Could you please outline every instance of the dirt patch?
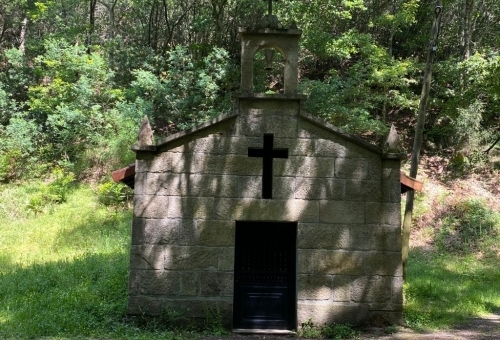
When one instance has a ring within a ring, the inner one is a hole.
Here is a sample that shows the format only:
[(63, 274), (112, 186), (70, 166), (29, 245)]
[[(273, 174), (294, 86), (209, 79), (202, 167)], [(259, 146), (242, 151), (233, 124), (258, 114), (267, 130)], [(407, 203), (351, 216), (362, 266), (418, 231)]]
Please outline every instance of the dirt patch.
[(468, 322), (458, 327), (452, 329), (439, 331), (419, 333), (407, 328), (400, 328), (395, 334), (384, 334), (384, 330), (380, 329), (366, 330), (362, 335), (361, 339), (366, 340), (370, 339), (385, 340), (407, 340), (411, 339), (420, 340), (443, 340), (447, 339), (460, 340), (500, 339), (500, 315), (493, 314), (487, 317), (470, 319)]
[[(487, 340), (500, 339), (500, 315), (493, 314), (487, 317), (470, 319), (468, 322), (458, 327), (448, 330), (419, 333), (410, 329), (401, 327), (397, 329), (397, 332), (393, 334), (387, 334), (385, 329), (379, 328), (370, 328), (361, 330), (361, 336), (356, 339), (367, 340), (460, 340)], [(210, 336), (200, 338), (203, 340), (300, 340), (305, 339), (294, 335), (280, 335), (258, 334), (251, 335), (239, 334), (233, 334), (223, 337)]]

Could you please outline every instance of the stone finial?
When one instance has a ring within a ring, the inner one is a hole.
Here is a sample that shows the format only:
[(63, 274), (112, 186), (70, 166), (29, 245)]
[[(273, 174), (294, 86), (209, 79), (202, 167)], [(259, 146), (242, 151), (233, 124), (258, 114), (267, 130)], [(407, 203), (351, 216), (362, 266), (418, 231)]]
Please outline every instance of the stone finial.
[(138, 145), (140, 146), (144, 146), (153, 145), (153, 132), (148, 119), (147, 115), (145, 115), (142, 121), (138, 136)]
[(384, 152), (389, 153), (398, 153), (402, 151), (402, 149), (399, 136), (395, 127), (394, 124), (391, 124), (391, 127), (383, 147)]
[(257, 27), (258, 28), (264, 28), (277, 29), (281, 29), (285, 28), (283, 26), (275, 15), (266, 15), (260, 22)]

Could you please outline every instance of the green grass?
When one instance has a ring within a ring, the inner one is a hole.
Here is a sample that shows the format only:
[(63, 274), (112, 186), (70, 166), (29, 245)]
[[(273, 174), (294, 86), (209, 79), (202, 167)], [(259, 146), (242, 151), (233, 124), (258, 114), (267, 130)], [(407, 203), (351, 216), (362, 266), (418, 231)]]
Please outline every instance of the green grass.
[(492, 313), (500, 313), (500, 259), (496, 257), (490, 257), (480, 260), (473, 254), (468, 255), (431, 253), (427, 254), (415, 250), (410, 254), (408, 280), (405, 286), (405, 321), (414, 329), (445, 329), (464, 322), (467, 318), (482, 316)]
[(179, 337), (177, 333), (152, 328), (144, 330), (123, 322), (125, 316), (128, 276), (128, 260), (131, 212), (103, 206), (98, 203), (96, 195), (89, 187), (83, 186), (74, 189), (65, 203), (53, 206), (43, 213), (36, 216), (25, 211), (26, 203), (36, 184), (17, 186), (3, 186), (0, 201), (2, 219), (0, 226), (0, 329), (0, 338), (12, 338), (71, 337), (138, 339), (171, 339)]

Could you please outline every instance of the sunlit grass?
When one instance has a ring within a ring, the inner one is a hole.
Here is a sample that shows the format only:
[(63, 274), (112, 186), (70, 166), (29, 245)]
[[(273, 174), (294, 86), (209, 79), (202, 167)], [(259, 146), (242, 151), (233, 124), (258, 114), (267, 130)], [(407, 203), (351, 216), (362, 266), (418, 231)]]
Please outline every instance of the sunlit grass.
[(412, 251), (410, 259), (408, 277), (408, 282), (405, 286), (405, 313), (407, 322), (414, 328), (429, 328), (433, 329), (446, 328), (462, 323), (468, 318), (481, 316), (500, 311), (500, 259), (494, 257), (484, 258), (479, 261), (475, 255), (440, 254), (434, 253), (427, 254), (417, 251)]
[[(129, 235), (128, 224), (131, 218), (129, 213), (125, 213), (98, 204), (94, 192), (88, 187), (77, 188), (66, 203), (51, 208), (52, 212), (44, 213), (37, 217), (33, 216), (22, 218), (7, 218), (0, 220), (0, 232), (2, 236), (0, 240), (0, 251), (2, 255), (0, 272), (8, 271), (12, 265), (23, 267), (63, 260), (70, 260), (87, 253), (109, 254), (126, 251), (129, 241)], [(24, 190), (20, 189), (12, 194), (22, 195)], [(23, 200), (18, 198), (18, 204), (22, 205)], [(4, 212), (4, 216), (10, 213)]]

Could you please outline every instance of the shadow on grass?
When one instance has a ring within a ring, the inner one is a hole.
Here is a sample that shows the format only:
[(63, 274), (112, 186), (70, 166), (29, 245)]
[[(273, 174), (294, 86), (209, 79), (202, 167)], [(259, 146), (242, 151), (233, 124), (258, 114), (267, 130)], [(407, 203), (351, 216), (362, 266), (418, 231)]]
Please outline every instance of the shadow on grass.
[(45, 336), (91, 336), (104, 331), (106, 335), (123, 326), (121, 321), (125, 313), (128, 267), (128, 255), (123, 252), (110, 255), (89, 254), (70, 261), (61, 261), (39, 265), (35, 265), (25, 268), (12, 268), (6, 273), (0, 276), (0, 338), (18, 337), (23, 338), (29, 338)]
[(448, 328), (465, 323), (468, 319), (491, 313), (500, 311), (500, 296), (497, 291), (500, 286), (500, 260), (496, 258), (485, 258), (479, 261), (472, 255), (468, 256), (448, 254), (425, 253), (415, 249), (411, 255), (409, 264), (408, 281), (405, 285), (405, 320), (413, 328)]

